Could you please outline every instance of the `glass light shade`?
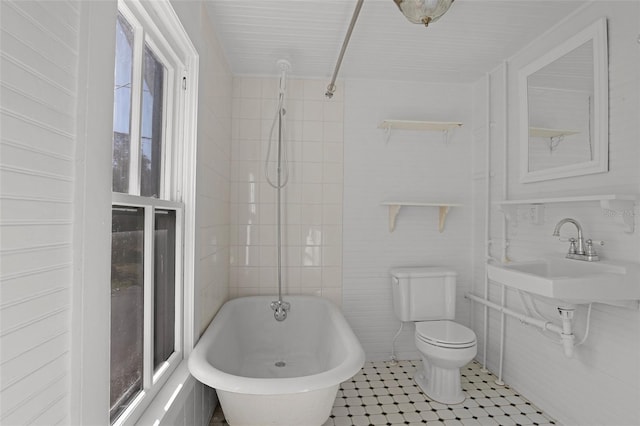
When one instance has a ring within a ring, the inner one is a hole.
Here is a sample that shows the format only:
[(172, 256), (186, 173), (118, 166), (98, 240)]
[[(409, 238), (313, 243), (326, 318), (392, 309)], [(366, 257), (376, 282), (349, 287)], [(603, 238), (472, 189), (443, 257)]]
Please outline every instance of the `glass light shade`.
[(440, 18), (450, 7), (454, 0), (393, 0), (405, 16), (411, 23), (424, 24), (426, 27), (430, 23), (434, 22)]

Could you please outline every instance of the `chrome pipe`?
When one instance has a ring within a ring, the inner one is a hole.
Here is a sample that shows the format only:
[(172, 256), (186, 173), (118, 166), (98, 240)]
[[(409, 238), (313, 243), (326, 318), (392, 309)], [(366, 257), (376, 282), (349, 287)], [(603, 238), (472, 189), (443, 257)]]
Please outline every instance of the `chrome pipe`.
[(325, 96), (330, 99), (332, 98), (336, 89), (335, 84), (340, 67), (348, 44), (353, 30), (361, 9), (363, 4), (363, 0), (358, 0), (349, 26), (344, 40), (342, 46), (330, 83), (327, 87), (327, 91), (325, 92)]

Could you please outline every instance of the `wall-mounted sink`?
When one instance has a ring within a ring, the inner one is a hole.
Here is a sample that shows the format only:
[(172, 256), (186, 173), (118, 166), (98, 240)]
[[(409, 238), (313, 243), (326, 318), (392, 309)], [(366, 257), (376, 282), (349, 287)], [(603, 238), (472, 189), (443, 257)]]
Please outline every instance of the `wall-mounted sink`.
[(611, 262), (607, 261), (591, 262), (562, 258), (549, 257), (540, 260), (494, 264), (488, 264), (488, 276), (490, 280), (536, 295), (558, 300), (572, 304), (599, 302), (617, 305), (625, 301), (635, 301), (640, 300), (640, 264), (628, 262)]

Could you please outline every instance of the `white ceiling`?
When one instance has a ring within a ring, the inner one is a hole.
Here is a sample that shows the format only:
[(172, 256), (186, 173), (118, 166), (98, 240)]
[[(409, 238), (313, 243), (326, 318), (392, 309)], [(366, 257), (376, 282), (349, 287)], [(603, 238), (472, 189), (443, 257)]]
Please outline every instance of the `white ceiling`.
[[(585, 0), (554, 1), (532, 0), (457, 0), (442, 18), (428, 27), (412, 24), (401, 14), (392, 0), (365, 0), (342, 65), (339, 78), (365, 78), (370, 79), (470, 83), (476, 81), (583, 4)], [(206, 0), (208, 10), (233, 72), (242, 75), (278, 75), (276, 61), (284, 57), (292, 63), (292, 76), (329, 78), (331, 77), (357, 0)]]

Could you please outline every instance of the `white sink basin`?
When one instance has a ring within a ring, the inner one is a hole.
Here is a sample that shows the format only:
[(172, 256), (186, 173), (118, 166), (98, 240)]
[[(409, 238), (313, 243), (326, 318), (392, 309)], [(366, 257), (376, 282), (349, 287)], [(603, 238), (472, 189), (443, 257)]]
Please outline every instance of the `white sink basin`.
[(597, 302), (617, 304), (616, 302), (640, 300), (640, 264), (625, 262), (610, 262), (606, 261), (590, 262), (561, 258), (547, 258), (539, 260), (488, 265), (488, 276), (490, 280), (533, 294), (574, 304)]

